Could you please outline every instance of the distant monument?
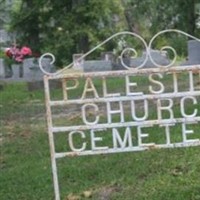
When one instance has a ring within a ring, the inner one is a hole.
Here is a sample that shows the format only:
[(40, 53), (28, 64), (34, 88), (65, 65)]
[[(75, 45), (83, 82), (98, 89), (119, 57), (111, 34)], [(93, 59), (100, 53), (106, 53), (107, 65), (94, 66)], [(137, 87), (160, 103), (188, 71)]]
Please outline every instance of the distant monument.
[(196, 40), (189, 40), (188, 43), (188, 60), (181, 65), (193, 65), (200, 64), (200, 42)]
[(83, 70), (83, 67), (84, 59), (82, 59), (80, 58), (84, 55), (82, 54), (73, 54), (73, 69), (78, 70)]
[[(38, 58), (26, 58), (28, 59), (24, 59), (23, 63), (19, 64), (12, 64), (10, 67), (6, 66), (2, 59), (0, 59), (0, 80), (7, 81), (15, 82), (16, 81), (21, 81), (30, 82), (43, 81), (43, 77), (44, 75), (42, 71), (40, 70), (38, 62)], [(51, 62), (52, 61), (48, 58), (43, 58), (42, 63), (44, 69), (49, 72), (54, 72), (56, 71), (55, 66), (50, 64)]]
[(83, 66), (84, 72), (90, 72), (105, 71), (111, 71), (113, 67), (112, 66), (112, 62), (109, 60), (86, 60), (88, 61), (84, 61)]
[[(162, 66), (166, 66), (170, 64), (170, 60), (168, 59), (167, 52), (163, 51), (155, 50), (151, 49), (153, 50), (150, 50), (150, 54), (153, 60), (157, 65)], [(142, 65), (144, 62), (146, 58), (146, 52), (143, 52), (141, 57), (133, 58), (123, 58), (123, 61), (126, 66), (132, 68), (136, 68)], [(122, 70), (126, 69), (121, 62), (119, 58), (114, 66), (114, 70)], [(150, 59), (149, 57), (142, 68), (150, 68), (157, 67)]]

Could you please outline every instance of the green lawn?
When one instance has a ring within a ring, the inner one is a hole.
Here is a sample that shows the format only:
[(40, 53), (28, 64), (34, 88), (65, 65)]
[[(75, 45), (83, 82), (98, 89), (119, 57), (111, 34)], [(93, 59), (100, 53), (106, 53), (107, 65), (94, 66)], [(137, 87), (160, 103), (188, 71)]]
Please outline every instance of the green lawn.
[[(58, 160), (58, 170), (61, 195), (62, 199), (67, 200), (84, 200), (88, 199), (97, 200), (200, 200), (200, 147), (190, 147), (188, 148), (166, 149), (156, 149), (140, 152), (121, 153), (105, 155), (101, 155), (77, 157), (67, 157)], [(25, 83), (18, 83), (5, 85), (4, 90), (0, 92), (0, 141), (1, 149), (0, 160), (0, 200), (54, 200), (53, 182), (51, 171), (51, 165), (47, 132), (46, 127), (45, 112), (43, 90), (29, 92)], [(61, 148), (66, 145), (66, 138), (60, 134), (57, 140), (57, 147)], [(194, 134), (195, 138), (200, 138), (199, 129), (199, 124), (195, 125), (190, 125), (194, 130)], [(149, 138), (153, 140), (159, 140), (157, 133), (157, 127), (154, 127)], [(60, 93), (56, 89), (54, 92), (55, 96)], [(186, 109), (193, 110), (192, 104)], [(118, 82), (120, 88), (124, 85)], [(174, 128), (178, 132), (180, 127)], [(174, 136), (176, 140), (179, 136)], [(200, 115), (198, 110), (198, 116)]]

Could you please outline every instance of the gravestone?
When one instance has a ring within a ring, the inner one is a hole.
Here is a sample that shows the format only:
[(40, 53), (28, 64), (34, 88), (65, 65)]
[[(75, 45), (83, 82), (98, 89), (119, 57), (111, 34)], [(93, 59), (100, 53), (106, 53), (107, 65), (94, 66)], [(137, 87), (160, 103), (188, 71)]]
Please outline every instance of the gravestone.
[(4, 78), (5, 76), (5, 71), (4, 60), (2, 59), (0, 59), (0, 78)]
[(114, 62), (115, 61), (115, 57), (113, 53), (114, 52), (103, 52), (101, 55), (101, 60), (109, 61)]
[(9, 66), (5, 64), (5, 60), (4, 59), (0, 59), (0, 79), (3, 80), (3, 79), (12, 77), (13, 74), (11, 66), (9, 68)]
[[(115, 63), (113, 63), (112, 68), (114, 70), (125, 70), (128, 68), (125, 68), (121, 62), (120, 58), (119, 57)], [(123, 60), (124, 64), (128, 66), (129, 68), (130, 64), (130, 58), (123, 58)]]
[[(157, 65), (162, 66), (166, 66), (170, 64), (170, 60), (167, 57), (167, 53), (163, 51), (162, 52), (158, 50), (150, 50), (150, 54), (153, 60)], [(144, 62), (146, 58), (146, 52), (143, 52), (141, 57), (133, 58), (123, 58), (123, 62), (129, 67), (134, 68), (136, 68), (142, 65)], [(113, 69), (116, 70), (122, 70), (126, 69), (121, 62), (121, 61), (119, 58), (116, 64), (115, 64)], [(158, 67), (150, 60), (149, 56), (146, 62), (143, 67), (144, 68), (151, 68)]]
[[(31, 90), (38, 89), (43, 89), (43, 77), (44, 75), (42, 71), (40, 70), (38, 62), (38, 59), (32, 58), (27, 58), (20, 64), (12, 64), (10, 67), (6, 66), (3, 60), (4, 59), (0, 59), (0, 80), (11, 82), (17, 82), (19, 81), (28, 82), (28, 88), (31, 88)], [(43, 58), (42, 63), (43, 67), (47, 72), (51, 72), (51, 73), (56, 71), (55, 66), (50, 64), (51, 60), (48, 58)]]
[[(38, 59), (32, 58), (27, 58), (29, 59), (25, 59), (23, 63), (24, 74), (23, 75), (23, 79), (29, 82), (42, 81), (44, 75), (42, 71), (40, 70), (38, 62)], [(43, 58), (42, 61), (42, 65), (45, 70), (45, 71), (50, 72), (55, 72), (55, 67), (49, 63), (52, 61), (48, 58)]]
[[(31, 91), (39, 89), (43, 89), (44, 85), (43, 84), (43, 78), (44, 74), (43, 73), (40, 69), (38, 62), (38, 59), (32, 58), (27, 58), (29, 59), (25, 59), (23, 63), (23, 65), (24, 73), (23, 78), (26, 82), (27, 80), (28, 90)], [(55, 66), (50, 64), (51, 60), (48, 58), (43, 58), (42, 61), (42, 65), (45, 70), (46, 71), (52, 73), (56, 71)]]
[[(150, 50), (150, 54), (153, 60), (157, 65), (162, 66), (166, 66), (170, 64), (170, 60), (167, 57), (167, 52), (163, 51), (155, 50)], [(158, 67), (149, 59), (151, 58), (148, 58), (146, 63), (145, 63), (144, 67), (146, 68), (150, 67), (148, 68)], [(146, 57), (146, 52), (144, 52), (142, 56), (142, 61), (144, 61)]]
[(83, 70), (83, 67), (84, 59), (79, 59), (84, 55), (82, 54), (73, 54), (73, 69), (78, 70)]
[(29, 59), (25, 59), (23, 63), (24, 74), (23, 78), (25, 78), (23, 79), (29, 82), (35, 81), (34, 80), (33, 74), (31, 70), (33, 68), (34, 68), (37, 63), (34, 63), (37, 62), (37, 60), (35, 61), (35, 59), (33, 58), (27, 58)]
[(21, 64), (12, 64), (12, 76), (9, 78), (15, 81), (19, 81), (23, 80), (23, 65)]
[(87, 60), (89, 61), (84, 61), (83, 66), (84, 72), (90, 72), (105, 71), (111, 71), (112, 69), (112, 63), (111, 61), (101, 60)]
[(181, 65), (193, 65), (200, 64), (200, 42), (195, 40), (189, 40), (188, 43), (188, 60)]

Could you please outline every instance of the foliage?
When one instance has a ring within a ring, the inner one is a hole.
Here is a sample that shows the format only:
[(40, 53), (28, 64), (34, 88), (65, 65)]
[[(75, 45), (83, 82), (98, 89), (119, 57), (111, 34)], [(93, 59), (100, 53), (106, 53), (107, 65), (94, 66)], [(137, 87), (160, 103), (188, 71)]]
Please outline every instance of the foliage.
[[(23, 40), (23, 44), (31, 46), (33, 51), (50, 52), (56, 55), (57, 65), (62, 66), (70, 62), (74, 53), (84, 53), (100, 42), (115, 32), (128, 29), (143, 36), (147, 41), (160, 30), (172, 28), (179, 29), (196, 36), (199, 37), (200, 33), (197, 24), (199, 17), (199, 13), (195, 10), (198, 2), (198, 0), (185, 0), (184, 2), (181, 0), (164, 0), (161, 2), (158, 0), (148, 0), (144, 1), (138, 0), (80, 0), (67, 0), (59, 1), (51, 0), (47, 1), (43, 0), (39, 1), (23, 0), (14, 1), (12, 12), (11, 30), (16, 32), (19, 38), (19, 46)], [(114, 42), (100, 49), (108, 51), (116, 47), (116, 43)], [(187, 40), (177, 40), (177, 45), (182, 50), (185, 46), (184, 42)], [(166, 36), (161, 40), (166, 40), (167, 39), (175, 41), (176, 37), (171, 38), (171, 36)], [(187, 54), (186, 49), (183, 55)]]
[(122, 26), (120, 17), (115, 23), (116, 16), (122, 16), (123, 9), (120, 3), (113, 0), (107, 0), (103, 1), (99, 0), (94, 1), (92, 0), (73, 0), (56, 1), (52, 0), (47, 2), (45, 1), (37, 1), (23, 0), (22, 2), (20, 11), (13, 12), (12, 29), (18, 32), (22, 41), (42, 51), (48, 51), (54, 54), (58, 61), (58, 65), (62, 65), (63, 61), (70, 60), (73, 53), (81, 53), (87, 51), (99, 41), (100, 41), (116, 31), (120, 30)]
[(3, 59), (5, 64), (9, 66), (9, 68), (12, 63), (12, 60), (7, 56), (5, 50), (0, 50), (0, 59)]
[[(148, 0), (144, 1), (136, 0), (122, 0), (125, 8), (125, 15), (129, 26), (129, 30), (140, 34), (146, 38), (146, 40), (151, 40), (152, 36), (162, 30), (169, 29), (178, 29), (186, 32), (194, 36), (200, 37), (200, 31), (197, 25), (197, 21), (199, 17), (199, 13), (194, 10), (197, 6), (198, 0), (184, 0), (186, 1), (178, 0), (175, 1), (171, 0), (163, 0), (162, 2), (158, 0)], [(161, 41), (156, 41), (154, 48), (160, 48), (164, 43), (165, 45), (174, 44), (172, 45), (178, 52), (181, 50), (180, 56), (184, 55), (185, 57), (187, 54), (187, 46), (186, 48), (188, 38), (184, 38), (178, 39), (176, 35), (169, 35), (165, 34), (160, 40)]]
[(129, 23), (129, 28), (131, 31), (142, 32), (147, 32), (151, 34), (154, 34), (161, 30), (165, 29), (174, 28), (182, 30), (193, 35), (199, 35), (198, 25), (196, 25), (197, 19), (198, 21), (199, 13), (195, 9), (199, 0), (184, 0), (186, 1), (178, 0), (175, 1), (171, 0), (164, 0), (161, 2), (158, 0), (149, 0), (145, 1), (135, 0), (122, 0), (124, 4), (126, 18)]
[(6, 57), (5, 53), (6, 52), (0, 49), (0, 58), (5, 58)]

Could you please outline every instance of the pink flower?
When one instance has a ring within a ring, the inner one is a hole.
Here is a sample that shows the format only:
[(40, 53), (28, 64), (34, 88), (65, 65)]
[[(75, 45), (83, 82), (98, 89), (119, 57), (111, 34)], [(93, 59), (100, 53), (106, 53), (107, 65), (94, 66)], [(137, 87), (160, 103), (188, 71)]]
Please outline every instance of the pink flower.
[(30, 48), (26, 46), (21, 47), (23, 48), (18, 47), (15, 45), (12, 47), (7, 49), (6, 51), (6, 55), (13, 60), (18, 63), (24, 62), (22, 61), (27, 57), (32, 55), (32, 52)]
[(18, 62), (22, 62), (23, 60), (23, 55), (19, 55), (15, 57), (15, 61)]
[(21, 53), (21, 54), (26, 56), (27, 55), (32, 55), (32, 52), (30, 48), (25, 46), (23, 48), (22, 46)]

